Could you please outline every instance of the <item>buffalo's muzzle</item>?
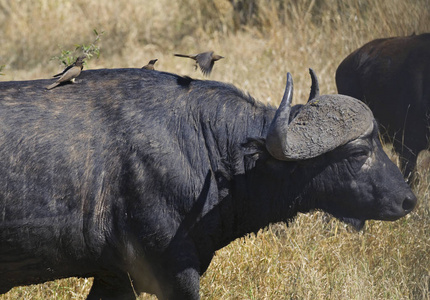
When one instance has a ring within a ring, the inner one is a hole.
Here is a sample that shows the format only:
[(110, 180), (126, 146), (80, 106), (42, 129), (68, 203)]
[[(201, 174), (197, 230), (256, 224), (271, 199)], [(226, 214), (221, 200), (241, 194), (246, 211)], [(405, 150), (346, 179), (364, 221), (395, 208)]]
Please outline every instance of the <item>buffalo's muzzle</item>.
[(410, 193), (410, 194), (406, 196), (402, 204), (402, 207), (405, 213), (406, 214), (410, 213), (414, 208), (416, 206), (417, 200), (416, 196), (412, 193)]

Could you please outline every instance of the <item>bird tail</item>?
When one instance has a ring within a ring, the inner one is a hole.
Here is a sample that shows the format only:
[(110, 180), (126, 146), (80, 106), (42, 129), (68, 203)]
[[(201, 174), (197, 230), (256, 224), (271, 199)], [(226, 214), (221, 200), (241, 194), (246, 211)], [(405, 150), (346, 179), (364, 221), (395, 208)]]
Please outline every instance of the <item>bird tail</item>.
[(192, 55), (177, 54), (174, 54), (174, 56), (180, 57), (193, 58)]
[(58, 85), (59, 85), (59, 82), (54, 82), (54, 83), (46, 87), (47, 91), (48, 90), (52, 89)]

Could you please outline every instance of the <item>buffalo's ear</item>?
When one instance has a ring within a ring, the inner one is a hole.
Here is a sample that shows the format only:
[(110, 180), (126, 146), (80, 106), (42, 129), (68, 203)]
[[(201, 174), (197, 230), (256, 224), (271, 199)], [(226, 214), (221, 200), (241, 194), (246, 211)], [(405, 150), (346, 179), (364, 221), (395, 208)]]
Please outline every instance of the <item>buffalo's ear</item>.
[(241, 145), (244, 151), (244, 155), (249, 158), (256, 160), (262, 156), (263, 155), (264, 156), (268, 155), (268, 153), (265, 144), (265, 139), (263, 138), (247, 138), (247, 141)]

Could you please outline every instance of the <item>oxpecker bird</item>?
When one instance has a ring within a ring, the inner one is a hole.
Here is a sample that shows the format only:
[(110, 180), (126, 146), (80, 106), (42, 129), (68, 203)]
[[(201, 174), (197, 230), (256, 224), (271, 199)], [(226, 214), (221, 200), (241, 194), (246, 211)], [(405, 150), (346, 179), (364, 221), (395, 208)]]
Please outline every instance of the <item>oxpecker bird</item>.
[(205, 52), (194, 55), (174, 54), (176, 56), (181, 57), (185, 57), (190, 58), (196, 61), (196, 70), (198, 65), (205, 76), (209, 76), (211, 72), (214, 65), (214, 62), (223, 58), (225, 57), (216, 54), (215, 55), (213, 51), (208, 51), (210, 52)]
[(64, 82), (70, 81), (74, 82), (75, 78), (79, 76), (83, 68), (83, 64), (84, 60), (86, 57), (86, 55), (81, 55), (83, 56), (78, 57), (76, 61), (71, 65), (66, 68), (60, 73), (53, 76), (54, 77), (62, 76), (57, 80), (57, 81), (47, 87), (48, 91), (49, 90), (55, 87)]
[(154, 67), (155, 63), (159, 60), (157, 59), (152, 59), (154, 60), (150, 60), (148, 64), (142, 67), (142, 69), (153, 70), (154, 70)]

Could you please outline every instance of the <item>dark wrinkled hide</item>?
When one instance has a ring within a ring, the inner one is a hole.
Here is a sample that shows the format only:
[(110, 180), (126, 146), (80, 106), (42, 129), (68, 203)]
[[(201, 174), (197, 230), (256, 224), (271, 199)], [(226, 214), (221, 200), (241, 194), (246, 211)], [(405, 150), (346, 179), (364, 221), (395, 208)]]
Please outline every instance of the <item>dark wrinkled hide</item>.
[(423, 34), (404, 37), (389, 38), (373, 40), (349, 55), (339, 66), (336, 73), (336, 82), (339, 93), (351, 96), (362, 100), (369, 105), (378, 121), (387, 131), (387, 135), (384, 135), (386, 142), (393, 142), (394, 149), (400, 154), (401, 163), (407, 177), (411, 174), (416, 164), (417, 156), (422, 149), (427, 149), (429, 133), (430, 85), (430, 34)]
[(95, 277), (88, 299), (135, 299), (129, 277), (136, 291), (156, 293), (160, 299), (199, 299), (199, 277), (207, 269), (215, 251), (247, 233), (255, 232), (273, 222), (290, 220), (299, 212), (322, 209), (360, 229), (366, 219), (394, 220), (405, 215), (413, 208), (416, 200), (399, 171), (382, 150), (377, 134), (377, 127), (363, 136), (316, 158), (297, 162), (279, 161), (270, 156), (264, 145), (266, 134), (276, 109), (262, 105), (232, 86), (216, 82), (194, 80), (156, 71), (136, 69), (83, 71), (76, 84), (63, 84), (50, 91), (44, 90), (50, 80), (0, 83), (0, 231), (0, 292), (4, 293), (14, 286), (38, 283), (72, 276)]

